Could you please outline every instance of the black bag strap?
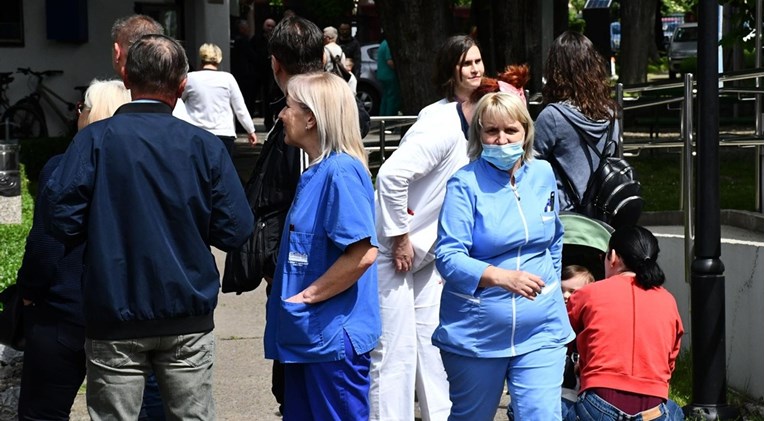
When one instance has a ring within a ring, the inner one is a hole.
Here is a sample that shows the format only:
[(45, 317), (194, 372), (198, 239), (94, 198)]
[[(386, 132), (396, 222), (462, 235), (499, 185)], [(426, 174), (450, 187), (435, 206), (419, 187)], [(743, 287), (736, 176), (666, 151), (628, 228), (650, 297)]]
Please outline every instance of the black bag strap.
[(563, 187), (567, 194), (570, 200), (573, 202), (574, 208), (578, 210), (581, 206), (581, 199), (575, 189), (572, 182), (567, 175), (558, 161), (553, 157), (549, 162), (554, 166), (561, 180)]
[[(604, 155), (608, 156), (607, 154), (609, 146), (614, 143), (613, 134), (615, 127), (614, 119), (610, 119), (606, 140), (602, 151), (598, 150), (596, 142), (593, 141), (590, 136), (586, 133), (564, 112), (560, 109), (561, 105), (557, 104), (550, 104), (569, 124), (577, 133), (581, 141), (595, 153), (599, 159), (599, 163), (596, 170), (605, 165)], [(562, 181), (563, 186), (568, 192), (569, 197), (573, 202), (575, 209), (581, 208), (581, 204), (582, 198), (580, 198), (573, 185), (560, 164), (555, 158), (551, 160), (556, 168)], [(589, 190), (592, 180), (592, 172), (591, 174), (585, 191)], [(617, 150), (614, 147), (614, 152)]]

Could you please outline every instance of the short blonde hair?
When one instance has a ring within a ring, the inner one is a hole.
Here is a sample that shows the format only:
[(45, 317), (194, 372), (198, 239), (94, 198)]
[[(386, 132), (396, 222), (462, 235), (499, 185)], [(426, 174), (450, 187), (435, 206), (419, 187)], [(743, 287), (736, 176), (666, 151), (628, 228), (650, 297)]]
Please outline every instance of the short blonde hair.
[(337, 29), (331, 26), (329, 26), (323, 29), (323, 36), (328, 38), (331, 42), (336, 42), (336, 41), (338, 37), (338, 33)]
[(504, 121), (519, 122), (525, 130), (525, 136), (523, 146), (524, 152), (523, 161), (530, 161), (533, 157), (533, 153), (534, 125), (524, 101), (518, 95), (509, 93), (498, 92), (485, 95), (480, 99), (476, 106), (469, 130), (468, 145), (468, 157), (472, 160), (477, 159), (481, 154), (483, 149), (483, 145), (481, 141), (481, 131), (483, 118), (487, 116), (492, 116), (497, 120)]
[(217, 65), (221, 63), (222, 59), (222, 51), (220, 47), (214, 44), (210, 43), (205, 43), (200, 46), (199, 51), (200, 61), (204, 64), (213, 64)]
[(290, 79), (287, 86), (287, 94), (295, 101), (310, 110), (316, 119), (320, 145), (321, 155), (312, 164), (316, 163), (327, 157), (332, 152), (345, 153), (358, 159), (368, 171), (367, 155), (362, 142), (360, 130), (358, 109), (355, 98), (346, 82), (341, 78), (333, 74), (325, 72), (315, 72), (295, 76)]
[(120, 80), (102, 80), (94, 79), (90, 84), (84, 96), (84, 105), (89, 111), (87, 118), (87, 124), (95, 122), (112, 116), (117, 109), (122, 105), (131, 101), (130, 91), (126, 89), (124, 83)]

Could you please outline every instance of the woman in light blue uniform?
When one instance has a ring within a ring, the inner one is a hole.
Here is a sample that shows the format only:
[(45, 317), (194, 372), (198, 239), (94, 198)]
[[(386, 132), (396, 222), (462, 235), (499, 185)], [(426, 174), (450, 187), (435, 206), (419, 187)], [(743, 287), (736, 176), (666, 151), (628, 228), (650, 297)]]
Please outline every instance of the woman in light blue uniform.
[(472, 162), (456, 173), (448, 183), (446, 196), (440, 215), (436, 255), (437, 268), (446, 281), (441, 300), (440, 323), (433, 336), (433, 343), (440, 348), (450, 384), (450, 397), (453, 404), (449, 420), (490, 420), (494, 418), (505, 381), (510, 385), (511, 400), (515, 416), (521, 420), (561, 420), (560, 399), (566, 344), (575, 338), (567, 317), (560, 286), (561, 258), (563, 228), (559, 219), (556, 180), (548, 162), (532, 159), (533, 123), (523, 102), (517, 95), (502, 93), (485, 95), (475, 106), (469, 133), (468, 154)]
[(368, 403), (370, 352), (376, 345), (380, 332), (376, 260), (377, 250), (374, 217), (374, 195), (358, 124), (358, 112), (354, 97), (345, 81), (329, 73), (315, 73), (292, 77), (287, 87), (286, 106), (279, 115), (284, 125), (286, 143), (301, 148), (308, 156), (310, 164), (301, 177), (285, 224), (272, 289), (267, 305), (267, 321), (264, 341), (266, 358), (278, 360), (285, 364), (285, 389), (284, 420), (367, 420), (369, 415)]

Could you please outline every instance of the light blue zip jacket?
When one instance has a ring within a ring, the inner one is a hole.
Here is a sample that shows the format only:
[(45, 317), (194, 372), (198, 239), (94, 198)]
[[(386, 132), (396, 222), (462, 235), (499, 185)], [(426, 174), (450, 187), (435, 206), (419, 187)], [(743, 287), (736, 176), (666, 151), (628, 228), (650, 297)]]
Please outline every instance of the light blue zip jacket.
[[(542, 348), (559, 347), (574, 339), (561, 292), (560, 281), (563, 227), (558, 217), (559, 208), (556, 181), (549, 163), (541, 160), (529, 160), (515, 173), (516, 187), (511, 186), (508, 173), (497, 169), (480, 157), (461, 169), (448, 181), (446, 196), (440, 215), (436, 254), (436, 265), (445, 282), (441, 300), (440, 323), (432, 338), (434, 345), (445, 351), (469, 357), (490, 358), (517, 356)], [(478, 288), (483, 271), (490, 265), (511, 270), (521, 270), (540, 276), (546, 285), (541, 294), (532, 301), (498, 287)]]

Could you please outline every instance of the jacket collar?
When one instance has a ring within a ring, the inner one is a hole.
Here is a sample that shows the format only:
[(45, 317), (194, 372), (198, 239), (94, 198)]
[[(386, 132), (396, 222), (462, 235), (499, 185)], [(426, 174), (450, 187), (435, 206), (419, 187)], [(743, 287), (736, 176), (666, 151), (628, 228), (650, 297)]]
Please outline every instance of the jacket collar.
[(115, 115), (125, 113), (157, 113), (172, 114), (172, 110), (170, 106), (162, 102), (156, 101), (145, 102), (141, 101), (142, 102), (132, 102), (122, 105), (116, 110)]

